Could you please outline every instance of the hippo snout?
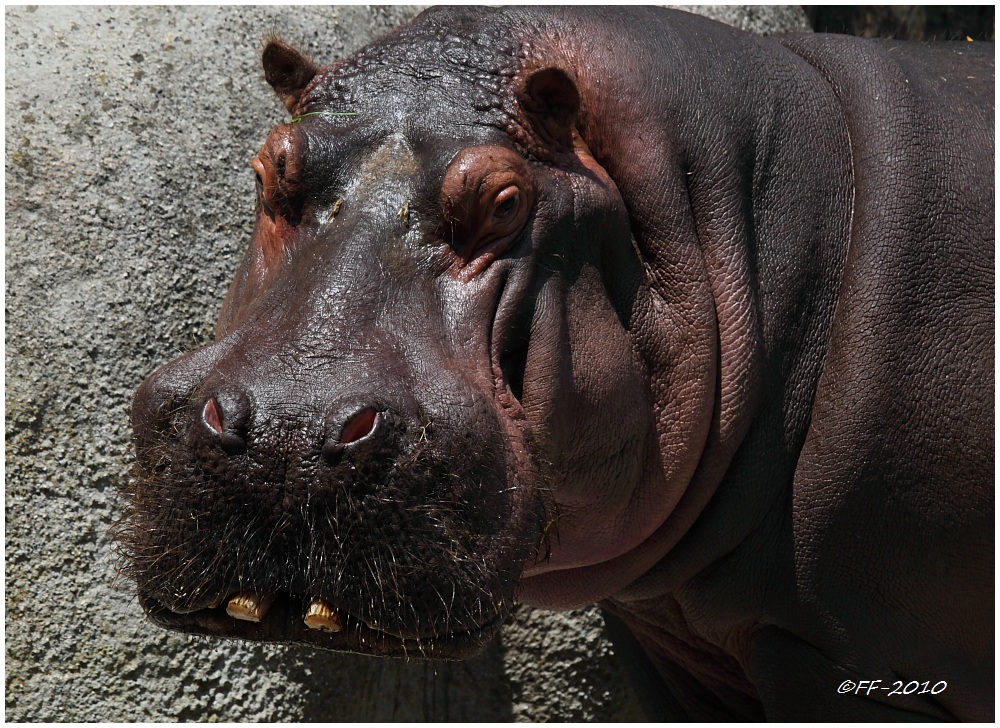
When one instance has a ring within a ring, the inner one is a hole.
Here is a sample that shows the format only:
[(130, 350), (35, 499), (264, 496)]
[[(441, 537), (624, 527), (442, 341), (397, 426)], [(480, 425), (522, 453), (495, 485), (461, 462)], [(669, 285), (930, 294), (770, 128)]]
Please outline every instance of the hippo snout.
[(166, 447), (172, 436), (178, 433), (177, 428), (188, 429), (188, 425), (183, 416), (196, 389), (200, 384), (211, 365), (204, 348), (185, 355), (158, 368), (143, 381), (133, 397), (131, 416), (135, 443), (140, 460), (155, 460), (157, 452)]
[[(222, 341), (158, 369), (136, 391), (133, 412), (137, 455), (129, 508), (118, 538), (149, 617), (166, 627), (226, 637), (300, 641), (334, 649), (365, 649), (397, 654), (419, 647), (456, 655), (478, 648), (491, 637), (511, 603), (513, 588), (531, 538), (509, 530), (517, 504), (501, 426), (486, 399), (466, 401), (467, 417), (444, 417), (384, 375), (377, 385), (359, 386), (358, 379), (377, 380), (375, 373), (346, 376), (335, 363), (307, 378), (258, 351), (252, 367), (240, 367), (247, 349)], [(452, 597), (456, 583), (466, 584), (470, 595)], [(528, 532), (538, 524), (521, 518)]]

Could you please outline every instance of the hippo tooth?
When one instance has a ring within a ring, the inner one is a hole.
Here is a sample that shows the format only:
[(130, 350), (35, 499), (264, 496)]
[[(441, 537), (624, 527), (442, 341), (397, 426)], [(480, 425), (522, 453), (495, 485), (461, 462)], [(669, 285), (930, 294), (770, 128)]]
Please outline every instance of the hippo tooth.
[(307, 627), (311, 629), (332, 632), (340, 632), (343, 628), (342, 622), (339, 616), (333, 608), (321, 599), (313, 599), (308, 606), (304, 621)]
[(253, 622), (260, 622), (266, 615), (274, 599), (274, 593), (259, 594), (252, 592), (240, 592), (229, 599), (226, 610), (229, 615), (236, 619)]

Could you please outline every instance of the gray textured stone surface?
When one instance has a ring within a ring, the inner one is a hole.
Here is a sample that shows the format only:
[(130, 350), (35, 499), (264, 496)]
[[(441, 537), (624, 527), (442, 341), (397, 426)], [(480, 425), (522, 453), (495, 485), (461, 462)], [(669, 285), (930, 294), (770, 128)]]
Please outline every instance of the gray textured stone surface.
[(144, 621), (127, 585), (116, 582), (107, 530), (120, 510), (116, 492), (130, 461), (127, 409), (135, 386), (157, 365), (208, 340), (214, 315), (250, 231), (254, 180), (246, 166), (271, 126), (285, 117), (258, 70), (262, 34), (274, 30), (326, 63), (412, 15), (412, 8), (62, 7), (6, 9), (6, 719), (18, 721), (253, 720), (613, 720), (641, 718), (594, 609), (555, 616), (522, 608), (499, 642), (477, 659), (461, 663), (400, 662), (272, 646), (217, 642), (160, 631)]
[(810, 32), (810, 27), (807, 18), (801, 6), (796, 5), (774, 6), (711, 5), (669, 5), (664, 7), (676, 8), (700, 14), (734, 26), (746, 31), (764, 35), (783, 32)]

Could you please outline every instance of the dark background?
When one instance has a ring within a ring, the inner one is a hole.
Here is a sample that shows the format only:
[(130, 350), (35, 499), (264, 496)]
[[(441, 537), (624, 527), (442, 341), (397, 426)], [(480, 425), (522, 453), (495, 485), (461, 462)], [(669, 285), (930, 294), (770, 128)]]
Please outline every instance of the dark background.
[(994, 41), (995, 29), (994, 18), (995, 6), (906, 6), (817, 5), (803, 7), (814, 32), (848, 34), (870, 38), (892, 38), (904, 40), (963, 40), (967, 37), (977, 40)]

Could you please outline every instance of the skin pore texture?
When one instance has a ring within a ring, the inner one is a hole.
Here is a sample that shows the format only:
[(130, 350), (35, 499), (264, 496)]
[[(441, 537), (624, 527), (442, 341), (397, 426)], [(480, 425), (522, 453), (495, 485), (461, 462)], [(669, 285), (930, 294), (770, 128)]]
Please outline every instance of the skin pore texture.
[[(276, 39), (263, 52), (264, 73), (293, 119), (274, 128), (251, 165), (257, 180), (257, 222), (250, 245), (222, 306), (214, 343), (161, 367), (139, 388), (132, 413), (139, 461), (118, 539), (144, 609), (164, 626), (202, 633), (390, 655), (468, 656), (493, 636), (515, 599), (558, 610), (599, 602), (624, 626), (656, 681), (663, 717), (676, 719), (973, 718), (992, 716), (992, 409), (985, 388), (992, 383), (992, 105), (992, 45), (924, 48), (822, 36), (763, 39), (696, 17), (656, 9), (598, 10), (434, 9), (347, 59), (321, 68)], [(948, 680), (944, 694), (838, 695), (845, 678)]]

